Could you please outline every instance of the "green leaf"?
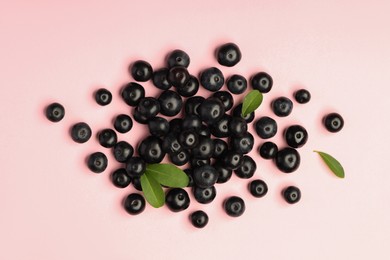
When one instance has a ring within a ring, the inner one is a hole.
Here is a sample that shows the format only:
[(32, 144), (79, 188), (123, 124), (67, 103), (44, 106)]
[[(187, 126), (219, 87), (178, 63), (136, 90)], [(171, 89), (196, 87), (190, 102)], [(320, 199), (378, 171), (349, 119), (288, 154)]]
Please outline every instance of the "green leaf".
[(151, 176), (147, 173), (144, 173), (140, 178), (142, 190), (146, 199), (150, 205), (156, 208), (158, 208), (164, 205), (165, 201), (165, 194), (160, 184)]
[(171, 164), (148, 164), (146, 167), (146, 172), (149, 176), (153, 177), (156, 181), (163, 185), (170, 187), (180, 188), (185, 187), (189, 184), (189, 179), (186, 173), (179, 168)]
[(319, 154), (322, 159), (329, 168), (336, 176), (340, 178), (344, 178), (345, 177), (344, 170), (342, 166), (335, 158), (328, 154), (323, 152), (317, 151), (313, 151)]
[(261, 92), (257, 90), (252, 90), (246, 95), (243, 102), (241, 114), (243, 118), (244, 117), (249, 114), (253, 112), (259, 107), (262, 102), (263, 98), (263, 96)]

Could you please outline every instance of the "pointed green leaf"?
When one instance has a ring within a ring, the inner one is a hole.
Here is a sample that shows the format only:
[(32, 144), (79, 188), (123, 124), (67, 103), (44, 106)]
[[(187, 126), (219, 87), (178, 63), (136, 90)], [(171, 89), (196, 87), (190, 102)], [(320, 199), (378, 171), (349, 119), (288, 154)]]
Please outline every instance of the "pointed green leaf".
[(158, 208), (164, 205), (165, 201), (165, 194), (160, 184), (152, 177), (147, 173), (144, 173), (140, 178), (142, 190), (146, 199), (150, 205), (156, 208)]
[(336, 176), (340, 178), (344, 178), (345, 176), (344, 170), (342, 166), (335, 158), (328, 154), (323, 152), (317, 151), (313, 151), (319, 154), (322, 159), (329, 168)]
[(149, 176), (153, 177), (156, 181), (163, 185), (170, 187), (182, 188), (187, 186), (189, 182), (189, 179), (186, 173), (179, 168), (172, 164), (148, 164), (146, 167), (146, 172)]
[(241, 114), (243, 118), (244, 117), (249, 114), (253, 112), (259, 107), (262, 102), (263, 98), (263, 96), (261, 92), (257, 90), (252, 90), (246, 95), (243, 102)]

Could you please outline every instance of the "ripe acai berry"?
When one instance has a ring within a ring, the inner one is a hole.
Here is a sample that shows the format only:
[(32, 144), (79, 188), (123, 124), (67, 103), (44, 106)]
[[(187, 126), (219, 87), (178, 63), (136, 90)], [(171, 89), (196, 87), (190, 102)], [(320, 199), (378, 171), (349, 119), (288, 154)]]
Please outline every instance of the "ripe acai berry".
[(196, 129), (188, 129), (186, 130), (185, 130), (180, 133), (178, 138), (180, 143), (183, 148), (187, 149), (191, 149), (198, 145), (199, 141), (199, 137), (195, 130)]
[(333, 133), (338, 132), (342, 129), (344, 125), (344, 121), (341, 115), (337, 113), (331, 113), (325, 116), (323, 121), (325, 126), (328, 131)]
[(142, 60), (138, 60), (131, 65), (131, 67), (130, 71), (133, 78), (137, 81), (143, 82), (147, 81), (151, 78), (153, 74), (153, 70), (151, 65), (147, 62)]
[(246, 154), (250, 152), (253, 148), (254, 144), (254, 138), (252, 134), (248, 132), (247, 132), (240, 137), (232, 137), (230, 141), (231, 147), (231, 148), (237, 152), (242, 154)]
[(180, 113), (183, 104), (182, 99), (179, 94), (175, 92), (170, 90), (165, 90), (167, 91), (162, 92), (159, 97), (158, 100), (160, 104), (160, 113), (166, 116), (174, 116)]
[(149, 131), (151, 135), (158, 137), (161, 137), (166, 135), (169, 131), (169, 125), (168, 121), (164, 118), (160, 117), (154, 117), (150, 119), (149, 118), (148, 125)]
[(216, 122), (215, 122), (209, 126), (210, 128), (211, 134), (216, 137), (221, 138), (229, 137), (230, 135), (229, 128), (229, 124), (231, 117), (230, 115), (226, 114), (225, 114)]
[(168, 81), (168, 77), (169, 69), (167, 68), (163, 68), (153, 72), (152, 80), (153, 84), (153, 85), (162, 90), (168, 90), (172, 86), (170, 82)]
[(228, 169), (233, 170), (239, 167), (241, 163), (242, 159), (242, 154), (236, 151), (232, 150), (228, 150), (224, 155), (222, 158), (223, 158), (223, 166), (227, 168)]
[(233, 106), (234, 100), (233, 102), (233, 97), (229, 92), (225, 91), (216, 91), (212, 96), (220, 100), (222, 103), (225, 109), (225, 111), (229, 111)]
[(200, 77), (200, 82), (202, 86), (206, 89), (210, 91), (215, 92), (221, 89), (224, 84), (224, 77), (222, 73), (218, 68), (212, 67), (201, 72)]
[(136, 178), (142, 176), (140, 175), (144, 174), (146, 168), (146, 164), (144, 160), (142, 158), (138, 157), (132, 157), (128, 159), (126, 163), (126, 170), (130, 177)]
[(127, 213), (128, 213), (131, 215), (137, 215), (143, 212), (145, 208), (145, 200), (142, 195), (135, 193), (134, 193), (127, 196), (124, 202), (124, 207)]
[(268, 139), (276, 135), (277, 131), (277, 124), (275, 120), (269, 117), (266, 116), (262, 117), (255, 122), (255, 128), (257, 135), (263, 139)]
[(300, 189), (294, 186), (290, 186), (286, 188), (282, 191), (282, 194), (287, 203), (292, 204), (296, 203), (300, 200), (301, 196), (301, 192)]
[(211, 97), (203, 101), (199, 108), (199, 113), (202, 120), (204, 122), (207, 124), (212, 124), (218, 121), (222, 118), (225, 113), (225, 111), (224, 107), (222, 103), (219, 99)]
[(282, 149), (278, 151), (276, 155), (275, 160), (276, 165), (279, 170), (285, 173), (290, 173), (298, 169), (298, 168), (300, 164), (300, 156), (297, 150), (293, 148), (288, 147)]
[(192, 157), (190, 160), (191, 169), (192, 168), (194, 168), (199, 167), (203, 165), (210, 165), (211, 161), (211, 159), (210, 158), (204, 159), (196, 158)]
[(276, 155), (278, 151), (278, 148), (276, 144), (272, 142), (264, 142), (259, 148), (259, 153), (262, 158), (267, 159), (271, 159), (275, 158)]
[(309, 91), (304, 89), (301, 89), (297, 91), (294, 93), (295, 100), (299, 103), (302, 104), (308, 103), (310, 101), (311, 97), (311, 95)]
[(206, 188), (202, 188), (195, 186), (194, 185), (193, 191), (192, 189), (193, 193), (195, 199), (198, 203), (205, 204), (211, 203), (215, 198), (217, 193), (216, 188), (213, 186)]
[(190, 78), (190, 74), (189, 73), (185, 67), (177, 66), (170, 68), (168, 74), (168, 79), (169, 83), (178, 89), (185, 87)]
[(215, 168), (218, 173), (217, 183), (224, 183), (231, 179), (232, 174), (232, 170), (230, 170), (223, 166), (223, 164), (219, 162), (218, 162), (213, 165), (214, 169)]
[(213, 186), (216, 182), (218, 178), (218, 173), (215, 168), (209, 165), (203, 165), (201, 166), (193, 169), (193, 179), (196, 186), (202, 188), (207, 188)]
[(257, 179), (250, 182), (248, 187), (250, 192), (254, 197), (258, 198), (262, 197), (266, 195), (268, 191), (268, 187), (266, 183), (262, 180)]
[(208, 223), (209, 219), (207, 214), (203, 211), (201, 209), (190, 214), (190, 219), (193, 226), (197, 228), (201, 228), (205, 227)]
[(140, 124), (145, 124), (145, 126), (148, 122), (149, 118), (148, 118), (140, 113), (137, 109), (132, 110), (134, 111), (133, 113), (133, 117), (136, 122)]
[(183, 148), (182, 144), (179, 141), (177, 135), (179, 133), (171, 132), (164, 137), (162, 145), (162, 148), (165, 153), (176, 153), (180, 152)]
[(182, 50), (176, 49), (177, 50), (173, 50), (168, 56), (167, 59), (167, 63), (169, 67), (179, 66), (186, 67), (186, 68), (189, 66), (190, 62), (190, 58), (188, 54)]
[(130, 131), (131, 130), (133, 126), (133, 122), (130, 116), (123, 114), (117, 115), (114, 121), (114, 127), (117, 132), (122, 133), (126, 133)]
[(243, 156), (242, 161), (239, 167), (234, 171), (237, 177), (245, 179), (249, 179), (249, 178), (253, 177), (254, 174), (257, 168), (257, 166), (255, 162), (251, 157), (247, 156)]
[(233, 217), (238, 217), (242, 215), (245, 211), (245, 203), (243, 199), (239, 197), (235, 196), (231, 196), (224, 201), (224, 206), (223, 204), (226, 213), (230, 216)]
[(233, 109), (233, 111), (232, 115), (235, 117), (240, 117), (244, 119), (247, 123), (251, 123), (254, 119), (255, 115), (255, 112), (250, 113), (248, 114), (244, 117), (242, 117), (242, 103), (238, 105)]
[(289, 126), (285, 131), (285, 139), (288, 145), (294, 148), (299, 148), (303, 146), (307, 141), (308, 137), (308, 134), (305, 128), (299, 125), (291, 125), (293, 126)]
[(212, 157), (212, 158), (216, 159), (221, 158), (228, 149), (228, 145), (224, 140), (220, 139), (215, 139), (213, 140), (214, 144), (214, 151)]
[(114, 185), (115, 186), (119, 188), (124, 188), (128, 186), (131, 182), (131, 179), (124, 168), (121, 168), (114, 171), (111, 176), (112, 181)]
[(199, 96), (195, 96), (187, 99), (184, 106), (186, 116), (187, 115), (200, 115), (199, 112), (199, 108), (205, 99), (204, 97)]
[(194, 115), (188, 115), (184, 117), (182, 121), (181, 129), (184, 130), (192, 129), (197, 131), (201, 129), (202, 125), (202, 121), (201, 120), (198, 116)]
[(163, 159), (165, 155), (165, 153), (162, 148), (162, 141), (158, 137), (152, 136), (148, 136), (142, 141), (138, 147), (138, 153), (141, 158), (147, 163), (153, 164), (158, 163), (160, 163)]
[(140, 182), (140, 177), (132, 177), (132, 184), (135, 189), (139, 191), (142, 191), (141, 180)]
[(212, 139), (205, 137), (200, 137), (199, 140), (198, 144), (192, 149), (192, 156), (193, 158), (204, 159), (210, 159), (214, 152), (214, 142)]
[(95, 152), (89, 156), (87, 161), (87, 165), (90, 170), (95, 173), (100, 173), (104, 171), (107, 167), (108, 163), (108, 159), (107, 159), (106, 155), (100, 152)]
[(71, 137), (73, 140), (74, 141), (78, 143), (83, 143), (87, 142), (90, 138), (92, 134), (92, 131), (88, 124), (87, 124), (83, 122), (81, 122), (74, 124), (71, 128)]
[(174, 164), (178, 166), (180, 166), (184, 165), (189, 161), (190, 157), (190, 155), (188, 151), (187, 150), (183, 150), (177, 153), (170, 153), (169, 156), (170, 161)]
[(117, 162), (123, 163), (125, 162), (133, 156), (134, 150), (132, 146), (128, 143), (124, 141), (119, 141), (121, 142), (116, 143), (113, 149), (114, 156)]
[(106, 89), (102, 88), (95, 92), (95, 99), (98, 104), (102, 106), (105, 106), (111, 103), (112, 99), (112, 95), (111, 92)]
[(237, 64), (241, 59), (241, 52), (239, 48), (236, 44), (232, 43), (228, 43), (221, 45), (217, 50), (217, 59), (219, 63), (220, 64), (224, 66), (231, 67)]
[(244, 93), (247, 88), (247, 81), (244, 77), (240, 75), (234, 74), (227, 79), (227, 83), (226, 84), (229, 91), (234, 94), (240, 94)]
[(273, 83), (272, 77), (268, 74), (264, 72), (258, 72), (260, 73), (256, 73), (251, 79), (251, 84), (252, 88), (258, 90), (262, 93), (267, 93), (271, 90)]
[(189, 179), (189, 183), (188, 183), (187, 187), (193, 187), (194, 185), (192, 174), (193, 173), (192, 169), (188, 168), (189, 169), (182, 170), (185, 172)]
[(48, 106), (47, 106), (45, 111), (47, 119), (51, 121), (52, 122), (57, 122), (61, 121), (64, 117), (65, 113), (65, 109), (64, 108), (61, 104), (57, 103), (53, 103)]
[(136, 110), (140, 115), (141, 116), (147, 119), (149, 119), (156, 116), (160, 111), (160, 104), (158, 100), (152, 97), (146, 97), (141, 99), (137, 107), (136, 106)]
[(230, 121), (229, 122), (228, 129), (229, 127), (229, 132), (232, 136), (239, 137), (243, 136), (247, 131), (247, 124), (245, 120), (241, 117), (232, 117)]
[(199, 82), (197, 78), (191, 75), (190, 76), (185, 86), (176, 89), (176, 90), (179, 95), (183, 97), (190, 97), (196, 95), (199, 89)]
[(184, 189), (180, 188), (173, 188), (168, 191), (166, 195), (166, 204), (171, 211), (176, 212), (182, 211), (188, 208), (190, 204), (190, 199), (187, 192)]
[(293, 104), (291, 100), (286, 97), (281, 97), (274, 99), (271, 105), (272, 109), (275, 114), (276, 115), (280, 117), (285, 117), (289, 115), (292, 111), (293, 107)]
[(98, 134), (98, 138), (100, 145), (106, 148), (109, 148), (114, 147), (114, 146), (117, 142), (117, 136), (114, 130), (110, 129), (102, 129)]
[(140, 84), (133, 82), (131, 82), (129, 83), (122, 88), (121, 94), (122, 98), (127, 105), (132, 106), (137, 106), (140, 100), (145, 97), (145, 89)]

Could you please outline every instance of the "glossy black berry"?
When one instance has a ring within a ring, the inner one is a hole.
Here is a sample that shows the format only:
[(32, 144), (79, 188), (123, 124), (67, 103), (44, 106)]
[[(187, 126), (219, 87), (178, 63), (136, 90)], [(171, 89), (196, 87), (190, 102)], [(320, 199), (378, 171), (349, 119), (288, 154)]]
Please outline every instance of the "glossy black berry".
[(189, 129), (182, 131), (179, 135), (178, 139), (181, 145), (184, 149), (191, 149), (198, 145), (199, 141), (199, 137), (195, 130), (196, 129)]
[(119, 188), (124, 188), (128, 186), (131, 182), (131, 177), (127, 174), (126, 169), (122, 168), (121, 168), (114, 171), (111, 176), (111, 179), (114, 185), (115, 186)]
[(294, 93), (294, 97), (297, 102), (301, 104), (304, 104), (309, 102), (311, 98), (311, 95), (309, 91), (304, 89), (300, 89)]
[(250, 152), (253, 148), (254, 144), (254, 138), (252, 134), (248, 132), (245, 133), (245, 134), (240, 137), (232, 137), (230, 141), (231, 147), (233, 150), (237, 152), (242, 154), (246, 154)]
[(210, 91), (215, 92), (221, 89), (224, 84), (224, 77), (222, 73), (218, 68), (212, 67), (201, 72), (200, 77), (200, 82), (202, 86), (206, 89)]
[(245, 203), (243, 199), (239, 197), (235, 196), (231, 196), (224, 201), (224, 206), (223, 204), (226, 213), (230, 216), (233, 217), (238, 217), (242, 215), (245, 211)]
[(150, 119), (149, 118), (148, 125), (149, 131), (151, 135), (159, 137), (165, 136), (169, 131), (169, 123), (165, 118), (159, 117), (154, 117)]
[(117, 142), (117, 136), (114, 130), (110, 129), (102, 129), (98, 134), (98, 138), (100, 145), (106, 148), (109, 148), (114, 147), (114, 146)]
[(188, 115), (184, 117), (182, 121), (182, 130), (193, 129), (199, 131), (202, 126), (202, 122), (200, 118), (198, 116), (194, 115)]
[(178, 89), (185, 87), (190, 78), (190, 74), (189, 73), (185, 67), (177, 66), (170, 68), (168, 74), (168, 80), (170, 84)]
[(228, 78), (228, 79), (226, 84), (229, 91), (234, 94), (240, 94), (244, 93), (247, 88), (247, 81), (244, 76), (239, 75), (235, 74)]
[(341, 115), (337, 113), (331, 113), (327, 115), (326, 115), (323, 120), (325, 127), (328, 131), (333, 133), (338, 132), (342, 129), (344, 125), (344, 121)]
[(288, 145), (294, 148), (299, 148), (301, 147), (307, 142), (308, 138), (308, 134), (305, 128), (299, 125), (291, 125), (293, 126), (289, 126), (285, 131), (285, 139)]
[(65, 110), (63, 106), (61, 104), (57, 103), (53, 103), (46, 107), (45, 113), (47, 118), (47, 119), (51, 121), (52, 122), (58, 122), (62, 120), (64, 118), (65, 114)]
[(133, 116), (134, 119), (137, 123), (147, 125), (149, 118), (144, 115), (143, 115), (136, 109), (134, 109)]
[(218, 63), (224, 66), (231, 67), (237, 64), (241, 59), (241, 52), (239, 48), (236, 44), (232, 43), (228, 43), (221, 45), (217, 50), (217, 57)]
[(161, 114), (165, 115), (166, 116), (174, 116), (180, 113), (183, 104), (182, 99), (179, 94), (175, 92), (170, 90), (165, 90), (167, 91), (162, 92), (159, 97), (158, 100), (159, 101), (161, 110), (160, 109)]
[(233, 106), (234, 101), (233, 98), (233, 97), (229, 92), (225, 91), (216, 91), (212, 96), (220, 100), (222, 103), (225, 109), (225, 111), (229, 111)]
[(203, 165), (210, 165), (211, 161), (210, 158), (204, 159), (202, 159), (193, 157), (190, 160), (190, 164), (192, 169), (193, 168), (199, 167)]
[(116, 143), (113, 149), (114, 157), (118, 162), (123, 163), (125, 162), (133, 156), (134, 150), (132, 146), (128, 143), (124, 141), (119, 141), (121, 142)]
[(296, 203), (300, 200), (301, 196), (301, 192), (300, 189), (294, 186), (290, 186), (286, 188), (282, 191), (282, 194), (287, 203), (292, 204)]
[(205, 137), (210, 138), (211, 134), (210, 129), (209, 127), (203, 124), (202, 124), (199, 130), (197, 130), (199, 135), (200, 136), (201, 136)]
[(122, 88), (121, 94), (122, 98), (127, 105), (132, 106), (137, 106), (140, 100), (145, 97), (145, 89), (140, 84), (133, 82), (131, 82), (129, 83)]
[(178, 133), (180, 133), (182, 130), (182, 120), (183, 122), (182, 118), (175, 118), (169, 121), (169, 132)]
[(186, 115), (200, 115), (199, 112), (199, 108), (205, 99), (204, 97), (198, 96), (193, 96), (195, 97), (191, 97), (186, 100), (184, 107)]
[(132, 157), (128, 159), (126, 163), (126, 170), (130, 177), (135, 177), (135, 178), (139, 177), (144, 174), (146, 168), (146, 164), (144, 160), (142, 158), (138, 157)]
[(216, 137), (221, 138), (229, 137), (230, 135), (229, 126), (228, 128), (229, 124), (231, 117), (231, 116), (227, 114), (225, 114), (217, 121), (210, 125), (210, 130), (212, 135)]
[(146, 97), (141, 99), (137, 107), (136, 106), (136, 111), (142, 116), (145, 118), (149, 119), (156, 116), (160, 111), (160, 104), (158, 100), (152, 97)]
[(114, 121), (114, 127), (117, 132), (122, 133), (126, 133), (130, 131), (131, 130), (133, 126), (133, 122), (130, 116), (123, 114), (117, 115)]
[(249, 178), (253, 177), (254, 174), (257, 168), (256, 162), (250, 157), (248, 156), (243, 156), (240, 166), (236, 169), (235, 168), (235, 173), (237, 177), (245, 179), (249, 179)]
[(145, 162), (150, 164), (159, 163), (164, 159), (165, 153), (162, 148), (162, 141), (158, 137), (152, 136), (148, 136), (150, 137), (147, 137), (142, 141), (138, 147), (138, 153), (140, 157), (144, 159)]
[(262, 180), (257, 179), (250, 182), (248, 186), (250, 192), (254, 197), (258, 198), (262, 197), (266, 195), (268, 191), (268, 187), (266, 183)]
[(193, 169), (193, 179), (196, 186), (202, 188), (207, 188), (213, 186), (216, 182), (218, 178), (218, 173), (216, 169), (213, 166), (209, 165), (203, 165), (201, 166)]
[(196, 95), (199, 89), (199, 82), (197, 78), (191, 75), (190, 76), (185, 86), (181, 87), (176, 89), (177, 93), (183, 97), (190, 97)]
[(228, 150), (224, 155), (222, 158), (223, 164), (223, 166), (227, 168), (228, 169), (233, 170), (239, 167), (241, 163), (242, 159), (242, 154), (233, 150)]
[(201, 120), (207, 124), (212, 124), (218, 121), (222, 118), (225, 113), (225, 111), (224, 107), (222, 103), (219, 99), (211, 97), (203, 101), (199, 108), (199, 112)]
[(221, 184), (222, 183), (226, 183), (231, 178), (232, 174), (232, 170), (230, 170), (225, 167), (224, 167), (222, 163), (216, 162), (213, 166), (216, 170), (218, 173), (217, 183)]
[(235, 117), (240, 117), (244, 119), (247, 123), (251, 123), (254, 120), (255, 116), (255, 112), (250, 113), (248, 114), (244, 117), (241, 116), (242, 112), (242, 103), (238, 105), (233, 109), (233, 111), (232, 115)]
[(132, 184), (135, 189), (139, 191), (142, 191), (141, 180), (140, 182), (140, 177), (132, 177)]
[(128, 213), (131, 215), (137, 215), (143, 212), (145, 208), (145, 200), (142, 195), (135, 193), (134, 193), (127, 196), (124, 203), (124, 207), (127, 213)]
[(251, 79), (251, 84), (252, 88), (258, 90), (262, 93), (267, 93), (271, 90), (273, 83), (272, 77), (268, 74), (264, 72), (258, 72), (260, 73), (256, 73)]
[(216, 188), (213, 186), (206, 188), (202, 188), (195, 186), (194, 187), (192, 191), (195, 199), (198, 203), (205, 204), (211, 203), (215, 198), (217, 193)]
[(133, 78), (137, 81), (143, 82), (147, 81), (152, 78), (153, 72), (152, 66), (147, 62), (142, 60), (138, 60), (131, 65), (131, 74)]
[(92, 134), (92, 131), (88, 124), (87, 124), (83, 122), (82, 122), (74, 124), (71, 128), (71, 137), (73, 140), (74, 141), (78, 143), (83, 143), (87, 142), (90, 138)]
[(228, 149), (228, 145), (224, 140), (220, 139), (215, 139), (213, 140), (214, 144), (214, 151), (212, 157), (216, 159), (221, 158)]
[(192, 155), (194, 158), (205, 159), (210, 159), (214, 152), (214, 143), (212, 139), (204, 137), (200, 137), (199, 140), (198, 144), (192, 149)]
[(101, 173), (107, 168), (108, 162), (106, 155), (100, 152), (96, 152), (88, 156), (87, 165), (90, 170), (95, 173)]
[(285, 97), (280, 97), (273, 100), (271, 105), (272, 109), (275, 114), (276, 115), (280, 117), (285, 117), (289, 115), (292, 111), (293, 107), (293, 103), (292, 102), (289, 98)]
[(232, 136), (239, 137), (243, 136), (247, 131), (247, 122), (241, 117), (232, 117), (228, 125), (229, 132)]
[(98, 104), (102, 106), (105, 106), (111, 103), (112, 99), (112, 95), (111, 92), (106, 89), (102, 88), (95, 92), (95, 99)]
[(164, 138), (162, 144), (162, 148), (165, 153), (176, 153), (180, 152), (183, 148), (182, 144), (179, 141), (178, 137), (178, 133), (173, 132), (169, 132)]
[(287, 147), (289, 148), (284, 148), (278, 151), (276, 155), (275, 160), (276, 165), (279, 170), (285, 173), (290, 173), (298, 169), (298, 168), (300, 164), (300, 156), (297, 150), (293, 148)]
[(189, 168), (189, 169), (182, 170), (185, 172), (189, 179), (189, 183), (188, 183), (187, 187), (193, 187), (194, 185), (192, 174), (193, 173), (192, 169)]
[(171, 211), (176, 212), (182, 211), (188, 208), (190, 204), (190, 199), (187, 192), (184, 189), (180, 188), (174, 188), (170, 190), (169, 190), (166, 195), (166, 204)]
[(174, 164), (178, 166), (181, 166), (186, 164), (190, 159), (190, 155), (188, 151), (187, 150), (183, 150), (177, 153), (170, 153), (169, 156), (170, 161)]
[(186, 67), (186, 68), (189, 66), (190, 62), (190, 58), (188, 54), (182, 50), (176, 49), (169, 54), (167, 58), (167, 63), (169, 67), (179, 66)]
[(170, 82), (168, 81), (168, 77), (169, 69), (167, 68), (163, 68), (153, 72), (153, 76), (152, 79), (153, 85), (162, 90), (168, 90), (172, 86)]
[(259, 148), (259, 153), (262, 158), (267, 159), (271, 159), (275, 158), (276, 155), (278, 151), (278, 148), (276, 144), (272, 142), (264, 142)]
[(260, 118), (255, 122), (255, 130), (258, 136), (263, 139), (268, 139), (276, 135), (277, 131), (278, 130), (276, 121), (269, 117), (265, 116)]
[(190, 219), (193, 226), (197, 228), (203, 228), (208, 224), (209, 218), (207, 214), (203, 211), (201, 209), (190, 214)]

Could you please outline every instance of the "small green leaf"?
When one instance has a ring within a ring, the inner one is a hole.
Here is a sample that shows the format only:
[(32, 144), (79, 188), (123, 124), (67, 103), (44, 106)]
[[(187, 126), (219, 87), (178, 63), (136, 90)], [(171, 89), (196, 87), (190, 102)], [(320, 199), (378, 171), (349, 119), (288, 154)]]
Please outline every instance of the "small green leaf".
[(180, 188), (185, 187), (189, 184), (189, 179), (186, 173), (179, 168), (171, 164), (148, 164), (146, 167), (146, 172), (149, 176), (153, 177), (156, 181), (163, 185), (170, 187)]
[(329, 168), (336, 176), (340, 178), (344, 178), (345, 177), (344, 170), (342, 166), (335, 158), (328, 154), (323, 152), (317, 151), (313, 151), (317, 153), (318, 153), (323, 160)]
[(243, 118), (244, 117), (253, 112), (259, 107), (262, 102), (263, 98), (263, 96), (261, 92), (257, 90), (252, 90), (246, 95), (243, 102), (241, 114)]
[(156, 208), (158, 208), (164, 205), (165, 201), (165, 194), (160, 184), (151, 176), (147, 173), (145, 172), (140, 178), (142, 190), (146, 199), (150, 205)]

